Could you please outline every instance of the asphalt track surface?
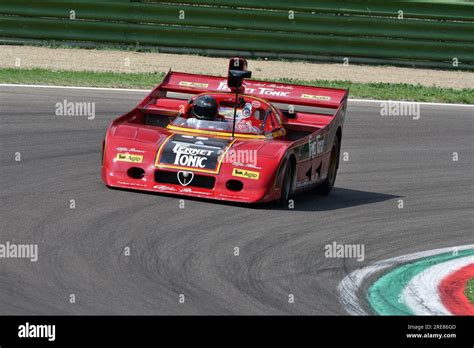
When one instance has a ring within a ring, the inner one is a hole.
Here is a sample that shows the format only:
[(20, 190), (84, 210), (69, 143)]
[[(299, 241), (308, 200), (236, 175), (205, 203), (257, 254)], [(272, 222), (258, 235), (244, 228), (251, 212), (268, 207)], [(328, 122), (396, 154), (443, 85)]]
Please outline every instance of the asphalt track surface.
[[(295, 210), (282, 210), (267, 206), (250, 207), (199, 200), (185, 199), (185, 209), (179, 209), (180, 199), (170, 196), (107, 189), (100, 180), (101, 141), (109, 122), (138, 103), (146, 93), (135, 92), (15, 87), (0, 87), (1, 193), (0, 242), (39, 244), (39, 258), (37, 262), (21, 259), (0, 259), (0, 314), (347, 314), (338, 298), (337, 287), (342, 278), (353, 270), (379, 260), (424, 250), (470, 244), (474, 241), (473, 222), (473, 107), (422, 105), (420, 119), (415, 121), (410, 117), (381, 117), (379, 103), (349, 102), (341, 151), (349, 153), (349, 160), (341, 162), (335, 189), (328, 198), (309, 193), (295, 198)], [(96, 118), (55, 116), (55, 103), (64, 101), (96, 102)], [(325, 258), (324, 246), (335, 241), (340, 244), (364, 244), (366, 260)], [(459, 162), (452, 161), (453, 152), (459, 152)], [(21, 152), (21, 162), (15, 162), (15, 152)], [(403, 199), (404, 209), (398, 209), (398, 199)], [(70, 304), (70, 294), (75, 294), (77, 302)], [(124, 256), (124, 247), (130, 247), (130, 256)], [(234, 256), (234, 247), (240, 247), (240, 256)], [(179, 294), (185, 294), (185, 303), (179, 303)], [(71, 198), (77, 203), (75, 209), (70, 209)], [(289, 294), (294, 294), (294, 303), (288, 303)]]

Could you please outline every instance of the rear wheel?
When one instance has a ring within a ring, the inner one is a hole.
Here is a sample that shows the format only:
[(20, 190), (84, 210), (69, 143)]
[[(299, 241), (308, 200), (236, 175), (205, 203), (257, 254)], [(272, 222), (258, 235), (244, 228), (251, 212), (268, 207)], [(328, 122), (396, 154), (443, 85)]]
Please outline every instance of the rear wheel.
[(283, 180), (281, 188), (281, 195), (279, 200), (278, 203), (281, 207), (286, 206), (290, 197), (291, 191), (291, 176), (292, 172), (291, 170), (291, 166), (289, 162), (286, 162), (285, 165)]
[(339, 146), (339, 140), (336, 136), (332, 146), (329, 163), (328, 173), (326, 178), (322, 184), (317, 188), (318, 192), (323, 195), (327, 195), (330, 193), (334, 186), (337, 174), (337, 167), (339, 156), (340, 149)]

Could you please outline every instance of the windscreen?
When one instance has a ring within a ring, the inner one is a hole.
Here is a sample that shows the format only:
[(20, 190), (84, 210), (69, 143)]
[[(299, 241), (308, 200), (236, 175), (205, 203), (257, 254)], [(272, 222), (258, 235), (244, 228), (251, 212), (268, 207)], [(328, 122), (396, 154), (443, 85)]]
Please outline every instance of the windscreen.
[[(175, 126), (186, 127), (186, 128), (224, 132), (232, 132), (233, 124), (234, 107), (232, 106), (220, 105), (215, 120), (203, 120), (193, 117), (187, 117), (184, 115), (179, 116), (171, 123)], [(265, 116), (266, 112), (263, 108), (257, 107), (258, 105), (249, 102), (237, 108), (236, 114), (235, 133), (250, 134), (260, 135), (267, 130), (266, 124), (270, 121)]]

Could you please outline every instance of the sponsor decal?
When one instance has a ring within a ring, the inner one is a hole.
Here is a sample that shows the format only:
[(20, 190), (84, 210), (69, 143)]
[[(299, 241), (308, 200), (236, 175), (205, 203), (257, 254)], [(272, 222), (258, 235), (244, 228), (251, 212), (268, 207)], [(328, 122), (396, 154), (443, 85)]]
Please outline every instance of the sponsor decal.
[(260, 172), (258, 172), (234, 168), (232, 172), (232, 176), (241, 177), (249, 179), (258, 180), (259, 178)]
[(126, 153), (118, 153), (116, 157), (116, 160), (119, 161), (135, 163), (141, 163), (143, 159), (143, 156), (141, 155), (137, 155)]
[(252, 101), (251, 105), (255, 108), (257, 109), (261, 107), (261, 103), (258, 101)]
[(224, 139), (196, 137), (188, 135), (173, 134), (161, 145), (158, 151), (155, 166), (160, 167), (178, 169), (184, 170), (189, 169), (193, 171), (216, 174), (218, 173), (224, 156), (234, 140)]
[(239, 132), (246, 133), (257, 132), (259, 131), (258, 127), (254, 126), (250, 120), (246, 121), (244, 121), (245, 117), (236, 124), (236, 128)]
[(320, 153), (324, 152), (325, 146), (325, 138), (320, 135), (319, 135), (314, 139), (310, 139), (309, 142), (309, 157), (312, 158), (316, 155), (320, 154)]
[(116, 183), (123, 185), (133, 186), (140, 187), (147, 187), (147, 185), (146, 184), (134, 183), (119, 181)]
[(312, 158), (317, 154), (317, 143), (315, 139), (310, 139), (309, 142), (309, 157)]
[[(245, 93), (250, 94), (266, 96), (270, 96), (287, 97), (291, 95), (291, 91), (282, 91), (276, 89), (284, 89), (285, 86), (274, 85), (258, 84), (251, 85), (257, 88), (245, 87)], [(226, 91), (226, 92), (230, 91), (227, 85), (227, 81), (223, 80), (225, 81), (221, 81), (217, 89), (219, 91)], [(287, 88), (290, 89), (292, 88)]]
[(222, 194), (218, 194), (218, 196), (225, 198), (235, 199), (248, 200), (251, 198), (248, 196), (240, 196), (234, 195)]
[[(252, 163), (245, 163), (237, 162), (233, 162), (232, 165), (238, 167), (247, 167), (255, 169), (262, 169), (262, 167), (259, 167), (255, 165)], [(256, 158), (256, 155), (255, 156)]]
[(178, 83), (180, 84), (178, 85), (188, 87), (207, 88), (210, 85), (203, 83), (192, 82), (182, 81)]
[(316, 139), (317, 146), (316, 147), (316, 153), (319, 154), (323, 152), (324, 152), (325, 146), (325, 142), (326, 144), (325, 138), (319, 135), (318, 135)]
[(158, 190), (165, 191), (175, 191), (177, 190), (173, 187), (170, 187), (162, 185), (157, 185), (153, 186), (153, 188)]
[(327, 96), (311, 95), (307, 94), (303, 94), (302, 93), (301, 98), (306, 99), (320, 100), (325, 101), (330, 101), (331, 99), (331, 97)]
[(124, 152), (130, 152), (145, 153), (145, 151), (144, 150), (140, 150), (135, 148), (131, 148), (123, 147), (120, 146), (116, 148), (117, 151)]
[(309, 138), (309, 140), (295, 147), (294, 147), (298, 162), (306, 160), (311, 159), (324, 152), (326, 148), (326, 141), (325, 136), (321, 135), (317, 135), (316, 138)]
[(252, 112), (252, 104), (250, 103), (246, 103), (244, 108), (243, 108), (241, 113), (241, 117), (245, 119), (251, 116)]
[(178, 171), (177, 174), (177, 179), (179, 183), (183, 186), (185, 186), (189, 185), (192, 181), (194, 177), (194, 173), (185, 171)]
[(211, 193), (209, 192), (197, 191), (190, 188), (182, 188), (178, 191), (184, 193), (190, 193), (204, 195), (211, 195)]

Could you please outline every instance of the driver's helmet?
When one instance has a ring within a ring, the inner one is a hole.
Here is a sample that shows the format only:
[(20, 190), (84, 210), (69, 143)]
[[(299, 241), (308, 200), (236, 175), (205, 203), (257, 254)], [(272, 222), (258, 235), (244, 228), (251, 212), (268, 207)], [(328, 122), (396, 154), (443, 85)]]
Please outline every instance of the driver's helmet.
[(208, 95), (201, 95), (196, 98), (192, 103), (192, 115), (196, 118), (200, 120), (216, 120), (217, 116), (217, 112), (218, 108), (216, 100), (212, 97)]

